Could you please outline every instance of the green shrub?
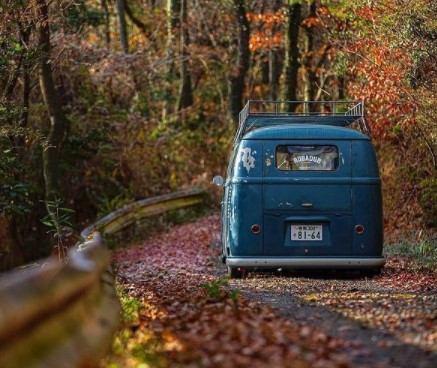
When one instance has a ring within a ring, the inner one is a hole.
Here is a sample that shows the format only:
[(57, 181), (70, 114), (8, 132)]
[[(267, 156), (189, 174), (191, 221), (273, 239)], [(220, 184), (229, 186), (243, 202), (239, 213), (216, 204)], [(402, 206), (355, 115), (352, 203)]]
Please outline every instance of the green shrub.
[(419, 268), (424, 269), (435, 270), (437, 267), (437, 240), (432, 234), (422, 230), (412, 232), (410, 237), (406, 237), (395, 244), (392, 244), (385, 247), (385, 253), (389, 255), (398, 255), (412, 258), (416, 261)]
[(427, 179), (421, 182), (420, 189), (420, 205), (423, 211), (425, 224), (430, 227), (437, 227), (437, 179), (433, 178), (431, 179)]
[(233, 290), (229, 291), (227, 288), (229, 282), (228, 278), (221, 278), (219, 279), (210, 281), (209, 283), (202, 284), (202, 287), (205, 289), (208, 299), (214, 302), (221, 302), (227, 299), (234, 301), (239, 297), (240, 292), (237, 290)]

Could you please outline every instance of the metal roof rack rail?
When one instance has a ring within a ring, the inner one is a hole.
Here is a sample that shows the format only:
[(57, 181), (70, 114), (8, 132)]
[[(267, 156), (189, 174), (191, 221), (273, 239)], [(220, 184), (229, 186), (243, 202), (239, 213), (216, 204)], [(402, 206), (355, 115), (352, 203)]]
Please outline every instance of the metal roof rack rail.
[(301, 123), (341, 126), (346, 127), (353, 127), (370, 136), (371, 132), (365, 117), (365, 110), (364, 101), (284, 101), (262, 100), (249, 100), (239, 114), (239, 124), (235, 138), (234, 143), (238, 142), (248, 131), (261, 127), (284, 124)]

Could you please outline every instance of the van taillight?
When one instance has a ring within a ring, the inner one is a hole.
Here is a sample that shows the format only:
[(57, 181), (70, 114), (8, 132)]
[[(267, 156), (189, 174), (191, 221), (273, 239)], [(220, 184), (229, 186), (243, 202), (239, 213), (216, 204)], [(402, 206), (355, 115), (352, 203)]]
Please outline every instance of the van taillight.
[(260, 233), (260, 229), (261, 230), (259, 225), (257, 224), (255, 224), (251, 226), (251, 229), (252, 233), (256, 234)]
[(356, 225), (355, 228), (355, 232), (358, 234), (362, 234), (364, 231), (364, 226), (362, 225)]

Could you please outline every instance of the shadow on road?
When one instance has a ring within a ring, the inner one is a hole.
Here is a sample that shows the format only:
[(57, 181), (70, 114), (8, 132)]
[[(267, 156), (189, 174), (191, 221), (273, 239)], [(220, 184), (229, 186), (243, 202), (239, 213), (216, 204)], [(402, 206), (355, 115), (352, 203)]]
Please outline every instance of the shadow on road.
[(336, 271), (304, 271), (258, 272), (248, 273), (247, 278), (240, 280), (230, 280), (230, 287), (240, 290), (243, 296), (274, 308), (278, 315), (304, 325), (315, 327), (325, 334), (347, 341), (348, 353), (353, 363), (359, 366), (379, 367), (424, 368), (433, 368), (437, 366), (437, 299), (435, 293), (415, 291), (392, 285), (384, 275), (368, 278), (355, 271), (342, 270)]

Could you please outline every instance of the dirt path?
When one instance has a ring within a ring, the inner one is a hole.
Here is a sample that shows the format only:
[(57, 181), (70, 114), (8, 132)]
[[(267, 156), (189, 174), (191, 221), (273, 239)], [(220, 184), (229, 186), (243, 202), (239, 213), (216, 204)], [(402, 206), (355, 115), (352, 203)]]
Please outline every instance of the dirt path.
[(209, 216), (191, 224), (183, 225), (135, 247), (117, 252), (115, 256), (119, 286), (124, 298), (134, 298), (142, 303), (136, 319), (124, 321), (125, 329), (118, 340), (117, 352), (107, 362), (112, 367), (137, 367), (143, 363), (152, 367), (225, 367), (229, 368), (298, 367), (306, 368), (349, 367), (406, 367), (433, 368), (437, 366), (437, 302), (436, 297), (437, 275), (412, 270), (411, 264), (400, 258), (392, 258), (382, 275), (370, 280), (351, 274), (309, 274), (283, 275), (260, 273), (251, 274), (244, 280), (225, 280), (225, 267), (218, 261), (219, 216)]
[(313, 274), (281, 275), (269, 274), (265, 275), (255, 274), (244, 280), (232, 280), (231, 286), (240, 290), (245, 297), (273, 307), (277, 315), (315, 327), (324, 333), (350, 342), (348, 356), (353, 364), (370, 366), (431, 368), (437, 366), (437, 300), (435, 290), (427, 285), (423, 289), (393, 286), (389, 279), (403, 276), (403, 271), (394, 267), (391, 261), (382, 276), (370, 280), (345, 272), (328, 276), (324, 273)]

